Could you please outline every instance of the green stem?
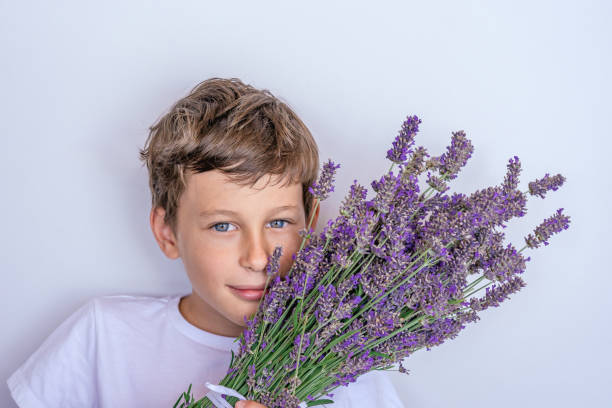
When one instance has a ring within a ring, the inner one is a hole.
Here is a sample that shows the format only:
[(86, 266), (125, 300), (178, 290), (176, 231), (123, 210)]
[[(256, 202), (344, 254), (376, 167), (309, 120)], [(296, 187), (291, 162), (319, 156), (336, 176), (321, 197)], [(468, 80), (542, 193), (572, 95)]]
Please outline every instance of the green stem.
[[(292, 393), (295, 393), (295, 389), (297, 384), (298, 374), (300, 363), (301, 348), (302, 346), (304, 333), (307, 325), (303, 325), (302, 331), (300, 336), (300, 340), (297, 353), (295, 374), (294, 377), (295, 381), (293, 386)], [(303, 250), (302, 249), (305, 243), (305, 238), (309, 237), (311, 225), (313, 221), (316, 210), (319, 204), (318, 198), (312, 211), (309, 223), (307, 229), (307, 233), (304, 238), (301, 245), (299, 250)], [(298, 320), (301, 324), (303, 310), (303, 306), (306, 288), (307, 278), (305, 280), (303, 289), (301, 297), (301, 302), (299, 302), (300, 310), (298, 316)]]

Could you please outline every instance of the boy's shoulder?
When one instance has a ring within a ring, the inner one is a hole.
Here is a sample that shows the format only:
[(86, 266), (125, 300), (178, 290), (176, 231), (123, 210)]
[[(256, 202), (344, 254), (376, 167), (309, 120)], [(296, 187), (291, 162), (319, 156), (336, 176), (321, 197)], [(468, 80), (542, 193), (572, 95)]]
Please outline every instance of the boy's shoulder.
[(94, 308), (101, 311), (108, 312), (143, 311), (159, 309), (167, 306), (170, 301), (179, 295), (161, 295), (157, 296), (143, 295), (135, 295), (119, 294), (117, 295), (102, 295), (91, 298), (88, 302)]
[[(158, 350), (151, 347), (147, 348), (143, 339), (155, 339), (171, 327), (168, 323), (168, 308), (179, 296), (105, 295), (91, 298), (83, 304), (69, 316), (46, 338), (42, 344), (7, 380), (7, 384), (15, 401), (21, 406), (96, 406), (100, 384), (96, 381), (102, 376), (115, 377), (120, 373), (128, 373), (135, 354), (141, 353), (149, 360)], [(137, 361), (142, 364), (143, 359)]]
[(102, 295), (90, 299), (87, 304), (97, 325), (98, 324), (118, 324), (125, 323), (133, 329), (140, 324), (149, 325), (153, 320), (160, 319), (165, 316), (169, 306), (177, 302), (179, 295), (147, 296), (149, 295)]

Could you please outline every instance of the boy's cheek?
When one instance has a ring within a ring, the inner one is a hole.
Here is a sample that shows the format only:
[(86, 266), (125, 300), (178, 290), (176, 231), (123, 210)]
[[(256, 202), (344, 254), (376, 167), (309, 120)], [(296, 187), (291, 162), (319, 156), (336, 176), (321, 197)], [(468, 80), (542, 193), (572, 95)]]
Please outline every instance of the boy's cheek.
[(290, 270), (293, 265), (294, 262), (293, 257), (299, 247), (295, 248), (290, 248), (287, 254), (282, 257), (280, 268), (281, 272), (281, 276), (285, 277)]

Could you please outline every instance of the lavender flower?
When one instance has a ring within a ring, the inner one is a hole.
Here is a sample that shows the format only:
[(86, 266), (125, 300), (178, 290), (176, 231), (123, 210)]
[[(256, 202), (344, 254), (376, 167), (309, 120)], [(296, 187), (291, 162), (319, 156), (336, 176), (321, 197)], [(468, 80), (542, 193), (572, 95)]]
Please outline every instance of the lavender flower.
[(372, 188), (378, 193), (372, 202), (372, 206), (381, 213), (386, 213), (390, 211), (390, 207), (402, 185), (402, 181), (400, 176), (394, 176), (393, 172), (389, 172), (378, 181), (371, 182)]
[(408, 116), (404, 122), (401, 129), (393, 142), (393, 146), (387, 153), (387, 159), (388, 159), (395, 163), (401, 163), (405, 161), (410, 148), (414, 142), (414, 137), (418, 131), (418, 127), (421, 121), (417, 116)]
[(365, 335), (362, 330), (364, 326), (363, 320), (354, 320), (351, 324), (347, 331), (350, 335), (340, 342), (336, 344), (332, 347), (332, 351), (339, 354), (341, 356), (347, 356), (348, 359), (354, 354), (354, 350), (350, 350), (353, 348), (362, 348), (367, 339)]
[(440, 178), (428, 172), (427, 184), (431, 186), (434, 189), (438, 191), (443, 193), (449, 189), (448, 185)]
[(248, 376), (246, 382), (249, 388), (249, 391), (252, 392), (254, 387), (255, 387), (256, 382), (255, 378), (256, 372), (256, 368), (255, 364), (251, 364), (248, 368)]
[(489, 288), (486, 288), (486, 295), (481, 298), (471, 298), (469, 302), (470, 308), (474, 311), (481, 311), (491, 307), (497, 307), (513, 293), (517, 292), (522, 288), (526, 286), (525, 282), (519, 276), (515, 276), (508, 281), (498, 286), (494, 285)]
[(529, 234), (525, 239), (527, 246), (531, 248), (537, 248), (542, 243), (547, 246), (548, 244), (547, 240), (553, 235), (565, 229), (569, 228), (570, 219), (571, 218), (562, 214), (563, 208), (558, 209), (556, 214), (544, 220), (534, 231), (535, 236)]
[[(399, 362), (399, 372), (408, 373), (401, 361), (420, 349), (429, 349), (457, 336), (466, 325), (479, 320), (478, 313), (490, 307), (495, 307), (526, 285), (522, 278), (527, 259), (510, 244), (504, 244), (504, 235), (498, 228), (506, 228), (506, 221), (526, 214), (526, 194), (518, 190), (521, 165), (517, 155), (508, 161), (505, 178), (499, 186), (488, 187), (469, 194), (447, 194), (449, 181), (455, 178), (472, 154), (473, 147), (463, 131), (453, 132), (451, 144), (440, 157), (430, 157), (424, 148), (412, 146), (421, 120), (413, 115), (405, 121), (386, 157), (399, 167), (397, 175), (390, 171), (371, 183), (376, 196), (367, 201), (367, 190), (355, 180), (339, 209), (339, 215), (328, 223), (318, 236), (313, 230), (300, 232), (302, 245), (285, 280), (278, 273), (282, 248), (276, 248), (265, 270), (272, 279), (268, 290), (252, 320), (246, 320), (246, 327), (240, 339), (240, 350), (220, 385), (229, 386), (271, 408), (297, 408), (301, 400), (324, 405), (323, 397), (333, 397), (333, 389), (353, 383), (361, 375), (374, 369), (387, 369)], [(570, 219), (559, 210), (525, 238), (527, 248), (536, 248), (554, 234), (568, 228)], [(325, 199), (332, 190), (336, 166), (331, 160), (323, 166), (320, 179), (309, 190), (317, 199)], [(545, 193), (562, 185), (565, 179), (560, 175), (551, 178), (547, 173), (543, 179), (530, 183), (529, 194), (544, 197)], [(429, 189), (420, 194), (418, 176), (427, 171)], [(210, 407), (204, 399), (196, 403), (187, 400), (190, 408)], [(483, 288), (487, 291), (483, 297), (473, 296)]]
[(297, 298), (302, 299), (304, 298), (304, 293), (307, 293), (311, 290), (315, 283), (313, 275), (307, 271), (303, 271), (298, 274), (294, 274), (288, 279), (292, 288), (292, 296), (297, 299)]
[(426, 149), (420, 146), (415, 149), (410, 158), (405, 164), (405, 175), (413, 175), (417, 176), (424, 171), (426, 166), (426, 162), (425, 158), (429, 156)]
[(542, 179), (534, 181), (529, 183), (529, 193), (534, 196), (538, 196), (544, 198), (546, 193), (550, 190), (556, 191), (560, 186), (562, 186), (566, 179), (560, 174), (551, 177), (547, 172)]
[(305, 272), (307, 275), (312, 276), (316, 275), (318, 271), (318, 267), (323, 257), (323, 251), (320, 239), (316, 237), (313, 237), (311, 245), (306, 246), (299, 253), (294, 256), (294, 263), (290, 272), (291, 275), (297, 272), (295, 271)]
[(384, 307), (384, 300), (374, 309), (370, 310), (365, 316), (365, 325), (367, 338), (378, 338), (386, 336), (396, 328), (399, 324), (399, 314)]
[(389, 286), (395, 277), (393, 268), (386, 262), (382, 259), (378, 258), (371, 262), (371, 264), (363, 273), (360, 282), (364, 292), (369, 298), (374, 298)]
[(425, 319), (423, 326), (426, 330), (426, 337), (425, 347), (429, 350), (432, 346), (440, 345), (447, 339), (454, 339), (458, 334), (458, 332), (464, 328), (463, 322), (459, 319), (448, 317), (445, 317), (429, 322)]
[(272, 384), (274, 380), (274, 370), (267, 366), (261, 370), (261, 374), (256, 377), (256, 382), (253, 388), (254, 393), (258, 393), (265, 392)]
[(518, 177), (519, 177), (521, 170), (521, 164), (518, 157), (514, 155), (514, 158), (509, 159), (509, 162), (507, 166), (507, 171), (503, 185), (503, 191), (509, 191), (514, 190), (517, 188), (519, 181)]
[(374, 211), (366, 210), (356, 230), (355, 245), (356, 250), (361, 254), (365, 254), (369, 252), (369, 247), (370, 243), (374, 237), (373, 235), (374, 229), (379, 219)]
[(255, 328), (258, 322), (258, 319), (256, 315), (252, 320), (247, 320), (245, 315), (244, 319), (247, 325), (246, 329), (243, 333), (243, 337), (241, 337), (240, 348), (240, 354), (253, 353), (251, 348), (254, 343), (256, 339), (255, 332)]
[(370, 354), (369, 350), (362, 354), (346, 360), (338, 369), (339, 373), (335, 375), (338, 380), (333, 384), (338, 384), (347, 385), (352, 382), (356, 382), (356, 377), (369, 371), (374, 366), (375, 360)]
[(293, 363), (289, 366), (293, 369), (297, 365), (298, 353), (299, 353), (300, 364), (305, 361), (308, 357), (306, 351), (310, 345), (310, 340), (311, 334), (309, 333), (298, 334), (295, 339), (293, 344), (293, 348), (289, 355), (292, 362)]
[(282, 247), (275, 247), (272, 256), (268, 258), (268, 263), (266, 266), (266, 273), (269, 277), (278, 273), (280, 267), (280, 263), (279, 263), (282, 253)]
[(350, 299), (342, 301), (333, 312), (333, 318), (341, 320), (342, 319), (347, 319), (352, 317), (352, 311), (354, 307), (358, 305), (361, 300), (361, 296), (356, 296)]
[(271, 282), (269, 291), (262, 301), (262, 305), (260, 309), (262, 312), (263, 316), (262, 320), (267, 323), (275, 323), (280, 317), (285, 310), (287, 299), (291, 298), (292, 291), (287, 280), (282, 280), (279, 275), (276, 275), (275, 279)]
[(516, 216), (523, 216), (526, 212), (525, 206), (526, 202), (525, 194), (519, 191), (505, 191), (499, 187), (490, 187), (478, 191), (469, 196), (468, 201), (470, 209), (470, 216), (473, 228), (485, 227), (490, 228), (501, 225), (505, 222)]
[(403, 270), (411, 260), (411, 253), (410, 249), (413, 243), (415, 236), (415, 228), (412, 224), (410, 218), (410, 213), (404, 208), (395, 208), (387, 214), (381, 214), (380, 238), (384, 241), (383, 250), (377, 255), (384, 259), (392, 269), (399, 271)]
[(356, 181), (358, 180), (354, 180), (353, 184), (351, 185), (349, 193), (344, 199), (341, 204), (340, 211), (339, 209), (340, 214), (344, 215), (348, 217), (354, 218), (360, 210), (367, 195), (367, 190)]
[(473, 147), (469, 139), (467, 139), (464, 130), (452, 132), (451, 145), (447, 147), (447, 152), (441, 155), (439, 160), (440, 164), (439, 171), (448, 179), (455, 179), (460, 170), (467, 162), (467, 161), (471, 156), (473, 152)]
[(336, 170), (340, 165), (336, 165), (330, 160), (323, 165), (321, 174), (317, 182), (313, 183), (313, 185), (309, 187), (309, 191), (316, 199), (323, 200), (327, 198), (330, 192), (334, 191), (333, 183)]
[(509, 243), (506, 248), (494, 249), (491, 251), (491, 256), (488, 258), (480, 260), (480, 264), (485, 270), (484, 274), (489, 280), (494, 281), (494, 280), (503, 282), (511, 278), (512, 276), (523, 273), (526, 267), (525, 268), (526, 259)]
[(332, 228), (324, 231), (330, 242), (330, 248), (332, 253), (331, 258), (338, 266), (345, 267), (349, 265), (350, 261), (349, 257), (354, 248), (355, 242), (354, 243), (357, 227), (346, 218), (341, 216), (337, 218), (335, 223), (332, 224)]
[(337, 295), (333, 284), (330, 284), (327, 288), (321, 285), (317, 288), (321, 293), (315, 310), (314, 315), (318, 323), (323, 323), (327, 318), (331, 312)]
[(337, 335), (344, 325), (341, 321), (337, 320), (330, 322), (321, 329), (315, 336), (314, 346), (319, 350), (323, 345), (327, 343), (332, 336)]

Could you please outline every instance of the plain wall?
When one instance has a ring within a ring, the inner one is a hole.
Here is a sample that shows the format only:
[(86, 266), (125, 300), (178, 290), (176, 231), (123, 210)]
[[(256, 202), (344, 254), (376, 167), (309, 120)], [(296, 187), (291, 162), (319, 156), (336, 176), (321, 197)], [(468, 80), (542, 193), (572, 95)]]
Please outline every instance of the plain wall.
[(572, 221), (570, 229), (550, 239), (550, 245), (533, 251), (524, 277), (528, 286), (499, 307), (486, 312), (455, 339), (429, 351), (420, 351), (405, 360), (411, 374), (389, 373), (407, 407), (542, 407), (602, 406), (611, 404), (611, 269), (608, 263), (610, 212), (611, 28), (612, 7), (605, 1), (532, 1), (324, 2), (100, 1), (2, 1), (0, 8), (0, 131), (3, 157), (0, 163), (2, 233), (0, 237), (1, 304), (0, 406), (13, 407), (5, 381), (62, 321), (91, 297), (107, 294), (166, 294), (190, 291), (181, 263), (164, 258), (149, 229), (150, 196), (146, 171), (137, 158), (151, 124), (197, 83), (212, 76), (234, 77), (270, 91), (291, 105), (309, 127), (319, 143), (322, 162), (331, 157), (340, 164), (335, 193), (323, 204), (320, 225), (334, 213), (354, 178), (366, 185), (389, 168), (384, 156), (406, 116), (416, 114), (423, 120), (416, 141), (437, 156), (445, 150), (453, 131), (463, 129), (476, 148), (470, 161), (452, 185), (452, 190), (466, 193), (502, 182), (508, 159), (517, 154), (522, 161), (521, 187), (547, 173), (565, 175), (567, 184), (544, 199), (530, 198), (527, 216), (510, 222), (505, 237), (520, 248), (524, 236), (561, 206)]

